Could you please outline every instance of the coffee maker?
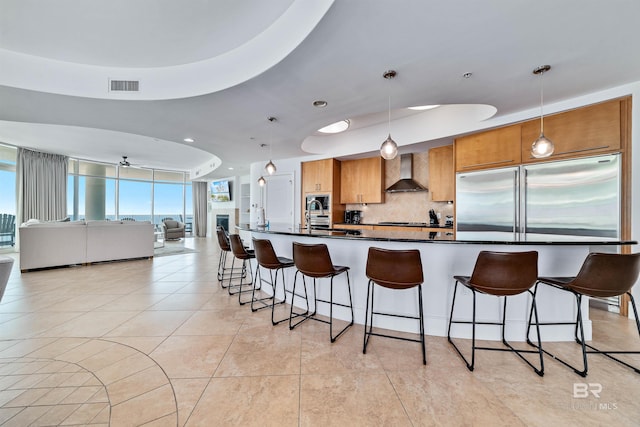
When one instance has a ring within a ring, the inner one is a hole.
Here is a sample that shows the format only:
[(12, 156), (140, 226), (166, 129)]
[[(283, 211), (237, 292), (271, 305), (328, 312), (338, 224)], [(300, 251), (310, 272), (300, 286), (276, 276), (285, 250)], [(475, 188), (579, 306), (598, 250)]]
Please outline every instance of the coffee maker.
[(359, 210), (347, 210), (345, 211), (344, 222), (347, 224), (360, 224), (361, 216), (361, 211)]

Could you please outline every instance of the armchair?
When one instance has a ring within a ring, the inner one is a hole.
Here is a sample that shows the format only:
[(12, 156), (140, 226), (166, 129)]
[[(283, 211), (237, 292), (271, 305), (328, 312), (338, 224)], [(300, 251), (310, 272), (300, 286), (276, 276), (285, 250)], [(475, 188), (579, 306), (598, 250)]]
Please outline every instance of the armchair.
[(0, 246), (4, 245), (8, 245), (15, 246), (15, 216), (10, 214), (0, 214)]
[(163, 230), (165, 240), (178, 239), (185, 237), (185, 224), (179, 221), (171, 219), (163, 219), (162, 224), (162, 232)]

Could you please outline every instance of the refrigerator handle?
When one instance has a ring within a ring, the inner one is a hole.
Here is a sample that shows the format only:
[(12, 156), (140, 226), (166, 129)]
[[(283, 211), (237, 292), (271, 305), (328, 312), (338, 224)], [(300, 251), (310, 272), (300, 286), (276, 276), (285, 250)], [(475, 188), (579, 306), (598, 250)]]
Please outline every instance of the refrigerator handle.
[(520, 232), (520, 236), (523, 237), (526, 235), (527, 219), (526, 215), (527, 211), (527, 196), (528, 198), (527, 189), (527, 172), (528, 172), (526, 168), (522, 168), (521, 173), (521, 185), (519, 186), (521, 193), (520, 205), (519, 209), (521, 213), (520, 218), (519, 224)]
[(519, 220), (520, 214), (518, 192), (519, 192), (518, 171), (516, 168), (513, 172), (513, 193), (514, 213), (513, 230), (514, 240), (518, 240), (519, 232), (519, 226), (520, 222)]

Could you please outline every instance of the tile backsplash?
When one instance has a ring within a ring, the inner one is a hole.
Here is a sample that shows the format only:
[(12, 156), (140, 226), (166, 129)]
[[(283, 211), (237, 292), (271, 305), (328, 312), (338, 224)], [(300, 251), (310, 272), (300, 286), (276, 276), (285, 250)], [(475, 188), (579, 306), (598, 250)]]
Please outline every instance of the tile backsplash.
[[(441, 216), (440, 223), (444, 225), (445, 215), (453, 215), (454, 205), (444, 202), (431, 202), (431, 192), (408, 192), (404, 193), (385, 193), (385, 203), (362, 206), (358, 204), (346, 204), (346, 210), (362, 210), (362, 223), (375, 223), (387, 221), (410, 222), (430, 222), (428, 213), (431, 208)], [(413, 179), (429, 189), (428, 170), (428, 152), (413, 153)], [(400, 179), (400, 155), (394, 159), (385, 161), (385, 189)]]

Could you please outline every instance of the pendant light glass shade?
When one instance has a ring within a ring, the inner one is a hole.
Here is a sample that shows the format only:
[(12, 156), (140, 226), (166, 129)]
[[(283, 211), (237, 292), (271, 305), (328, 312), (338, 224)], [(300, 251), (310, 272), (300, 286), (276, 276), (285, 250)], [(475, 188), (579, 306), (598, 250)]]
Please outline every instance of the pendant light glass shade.
[[(389, 133), (387, 138), (382, 144), (380, 150), (381, 156), (386, 160), (392, 160), (397, 156), (398, 152), (398, 146), (396, 142), (391, 138), (390, 131), (391, 105), (391, 97), (389, 94), (388, 103), (388, 129)], [(389, 70), (383, 73), (383, 77), (388, 80), (394, 79), (397, 73), (393, 70)]]
[(545, 158), (551, 156), (554, 151), (554, 143), (544, 135), (543, 95), (542, 75), (551, 68), (549, 65), (544, 65), (534, 69), (533, 73), (540, 76), (540, 136), (532, 143), (531, 154), (534, 158)]
[(539, 137), (533, 142), (531, 149), (531, 153), (534, 158), (542, 158), (549, 157), (553, 153), (554, 149), (554, 145), (552, 141), (547, 138), (542, 132)]
[(270, 160), (266, 165), (265, 168), (266, 172), (270, 175), (273, 175), (276, 171), (277, 169), (274, 163)]
[(393, 159), (397, 156), (398, 152), (398, 147), (395, 141), (391, 138), (390, 133), (387, 139), (382, 143), (380, 150), (381, 155), (385, 160), (389, 160)]
[(258, 181), (258, 183), (261, 187), (265, 185), (266, 183), (266, 181), (264, 177), (262, 176), (258, 179), (257, 183)]

